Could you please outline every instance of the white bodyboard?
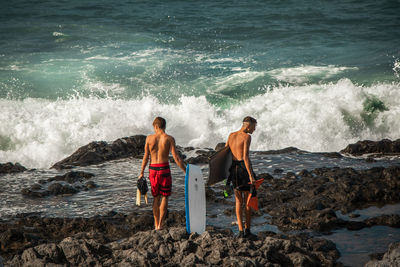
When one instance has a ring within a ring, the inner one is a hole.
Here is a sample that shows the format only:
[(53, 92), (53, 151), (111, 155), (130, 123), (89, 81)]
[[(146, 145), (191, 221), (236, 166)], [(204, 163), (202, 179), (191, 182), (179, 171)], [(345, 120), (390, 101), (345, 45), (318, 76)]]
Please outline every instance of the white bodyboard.
[(203, 176), (200, 167), (196, 166), (197, 165), (188, 164), (186, 169), (185, 184), (185, 200), (186, 222), (186, 228), (188, 233), (196, 232), (196, 233), (200, 234), (205, 231), (206, 221), (206, 206), (205, 185)]

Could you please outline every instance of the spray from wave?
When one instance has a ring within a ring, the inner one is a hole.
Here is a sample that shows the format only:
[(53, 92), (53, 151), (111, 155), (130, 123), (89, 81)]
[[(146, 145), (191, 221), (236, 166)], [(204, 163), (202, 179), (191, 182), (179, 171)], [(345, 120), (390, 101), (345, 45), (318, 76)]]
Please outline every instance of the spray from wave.
[(342, 79), (336, 83), (317, 85), (279, 86), (224, 109), (211, 104), (205, 96), (182, 96), (175, 104), (163, 103), (153, 96), (145, 96), (136, 99), (126, 100), (112, 98), (86, 97), (74, 97), (67, 100), (49, 100), (28, 98), (23, 100), (0, 99), (0, 106), (0, 162), (19, 162), (28, 167), (46, 168), (72, 153), (79, 147), (95, 140), (111, 141), (120, 137), (138, 134), (150, 134), (152, 130), (151, 123), (155, 116), (164, 116), (167, 120), (167, 132), (174, 135), (179, 145), (203, 147), (213, 147), (219, 142), (224, 142), (230, 132), (238, 129), (244, 116), (251, 115), (258, 119), (257, 131), (253, 134), (252, 150), (261, 150), (276, 149), (292, 146), (311, 151), (338, 151), (350, 143), (363, 139), (378, 140), (384, 138), (397, 139), (400, 135), (400, 83), (383, 83), (370, 86), (357, 86), (347, 79)]

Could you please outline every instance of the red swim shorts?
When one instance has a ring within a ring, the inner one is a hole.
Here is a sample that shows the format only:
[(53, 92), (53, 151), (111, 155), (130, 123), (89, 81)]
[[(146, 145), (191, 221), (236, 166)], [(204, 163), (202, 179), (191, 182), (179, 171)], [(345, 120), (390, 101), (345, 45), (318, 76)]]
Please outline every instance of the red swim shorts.
[(149, 169), (149, 177), (151, 185), (151, 189), (153, 197), (157, 197), (158, 195), (169, 196), (171, 195), (172, 185), (172, 181), (169, 163), (162, 163), (158, 164), (150, 164)]

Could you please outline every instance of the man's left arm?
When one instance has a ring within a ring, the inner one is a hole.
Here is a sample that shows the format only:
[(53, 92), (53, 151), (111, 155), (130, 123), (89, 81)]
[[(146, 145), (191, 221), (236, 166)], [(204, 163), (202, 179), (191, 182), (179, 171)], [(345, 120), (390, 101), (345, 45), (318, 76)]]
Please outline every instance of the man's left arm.
[(251, 136), (248, 136), (245, 141), (244, 143), (244, 147), (243, 151), (244, 155), (244, 161), (246, 168), (247, 172), (248, 172), (251, 183), (253, 183), (255, 182), (255, 178), (254, 177), (251, 163), (249, 157), (249, 149), (251, 141)]
[(186, 167), (184, 163), (177, 152), (174, 138), (172, 136), (171, 139), (171, 153), (174, 159), (174, 160), (178, 166), (182, 169), (185, 174), (186, 174)]

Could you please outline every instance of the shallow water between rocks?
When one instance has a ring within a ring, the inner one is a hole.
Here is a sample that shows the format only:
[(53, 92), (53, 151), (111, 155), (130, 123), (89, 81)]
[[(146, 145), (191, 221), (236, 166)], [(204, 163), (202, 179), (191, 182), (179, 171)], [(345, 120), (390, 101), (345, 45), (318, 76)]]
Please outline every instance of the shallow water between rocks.
[[(141, 159), (128, 158), (85, 167), (80, 167), (73, 169), (96, 174), (92, 179), (98, 187), (88, 191), (83, 191), (71, 196), (53, 196), (39, 199), (24, 197), (21, 193), (22, 189), (28, 187), (42, 179), (47, 179), (56, 175), (63, 174), (71, 170), (36, 169), (16, 174), (0, 176), (0, 217), (6, 219), (22, 213), (32, 213), (47, 217), (88, 217), (113, 211), (129, 213), (133, 211), (150, 210), (152, 205), (135, 206), (136, 188), (136, 182), (141, 163)], [(323, 167), (350, 167), (356, 169), (366, 169), (379, 166), (387, 167), (400, 164), (400, 158), (383, 158), (369, 163), (364, 158), (342, 157), (336, 157), (332, 154), (297, 152), (278, 154), (269, 154), (265, 152), (258, 151), (250, 153), (255, 173), (263, 173), (267, 172), (279, 179), (289, 172), (296, 173), (304, 169), (310, 170)], [(351, 231), (343, 229), (335, 231), (329, 235), (316, 235), (334, 241), (342, 256), (339, 261), (351, 266), (363, 266), (368, 260), (368, 254), (386, 251), (390, 242), (400, 242), (400, 229), (382, 226), (377, 226), (356, 231)], [(234, 213), (225, 212), (233, 208), (234, 198), (227, 198), (233, 205), (215, 203), (207, 203), (207, 224), (230, 229), (237, 233), (236, 219)], [(175, 164), (171, 164), (171, 170), (173, 178), (173, 192), (169, 202), (170, 210), (184, 210), (184, 175)], [(400, 214), (400, 204), (381, 207), (371, 207), (367, 209), (354, 211), (353, 214), (360, 214), (358, 218), (351, 218), (337, 211), (337, 216), (346, 220), (362, 220), (384, 214)], [(252, 232), (268, 231), (279, 232), (276, 226), (270, 224), (268, 213), (253, 217)], [(212, 186), (216, 194), (222, 194), (223, 183)], [(204, 179), (208, 177), (208, 165), (201, 163)], [(280, 173), (275, 173), (275, 169), (280, 169)], [(149, 196), (150, 204), (153, 198)]]

